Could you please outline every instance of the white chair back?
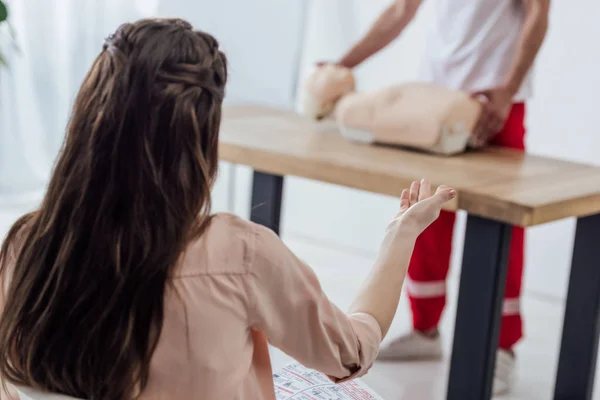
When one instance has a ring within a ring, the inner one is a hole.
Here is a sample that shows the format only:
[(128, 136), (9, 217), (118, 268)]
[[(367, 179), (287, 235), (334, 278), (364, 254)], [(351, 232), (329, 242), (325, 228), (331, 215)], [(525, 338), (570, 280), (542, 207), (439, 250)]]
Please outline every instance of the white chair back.
[(30, 388), (18, 387), (16, 389), (19, 396), (20, 400), (81, 400), (83, 399), (78, 399), (71, 397), (63, 395), (47, 393), (48, 392), (41, 392)]

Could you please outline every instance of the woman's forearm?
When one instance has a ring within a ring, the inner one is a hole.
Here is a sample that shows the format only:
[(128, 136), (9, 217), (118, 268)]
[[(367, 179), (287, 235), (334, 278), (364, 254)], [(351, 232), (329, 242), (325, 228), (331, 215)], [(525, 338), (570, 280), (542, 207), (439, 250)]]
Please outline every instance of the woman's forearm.
[(360, 312), (372, 315), (380, 325), (383, 337), (387, 334), (397, 310), (403, 284), (414, 247), (417, 235), (412, 231), (405, 229), (395, 230), (389, 228), (376, 261), (351, 307), (350, 312), (355, 313)]
[(385, 10), (372, 26), (365, 36), (352, 47), (342, 58), (339, 62), (339, 64), (348, 68), (353, 68), (358, 65), (377, 52), (382, 49), (399, 36), (403, 30), (413, 18), (417, 10), (421, 0), (397, 0)]

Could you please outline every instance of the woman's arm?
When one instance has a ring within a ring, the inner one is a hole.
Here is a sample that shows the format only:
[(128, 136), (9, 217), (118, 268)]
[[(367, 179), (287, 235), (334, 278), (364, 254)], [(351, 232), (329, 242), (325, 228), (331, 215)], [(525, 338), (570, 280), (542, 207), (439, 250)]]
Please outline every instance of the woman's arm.
[[(371, 315), (358, 313), (347, 315), (332, 303), (323, 292), (318, 279), (312, 269), (294, 255), (273, 232), (263, 226), (256, 226), (255, 231), (253, 258), (251, 264), (252, 279), (249, 279), (248, 296), (250, 304), (250, 327), (265, 334), (270, 344), (280, 349), (307, 367), (317, 370), (337, 380), (359, 376), (367, 372), (376, 357), (382, 339), (380, 325)], [(340, 275), (344, 274), (344, 267), (340, 264)]]
[(435, 195), (431, 196), (431, 186), (426, 180), (419, 182), (414, 182), (409, 190), (403, 190), (399, 212), (389, 224), (376, 261), (362, 289), (356, 298), (351, 308), (351, 312), (358, 312), (370, 314), (377, 320), (385, 338), (396, 312), (404, 280), (413, 250), (416, 239), (424, 229), (437, 219), (443, 204), (455, 196), (455, 192), (451, 188), (440, 187)]
[[(263, 227), (256, 226), (251, 271), (253, 278), (250, 282), (249, 296), (251, 300), (250, 323), (252, 328), (264, 332), (272, 345), (276, 346), (308, 367), (318, 370), (338, 380), (363, 375), (374, 362), (382, 339), (389, 328), (397, 308), (402, 286), (416, 237), (437, 218), (443, 204), (454, 196), (454, 191), (447, 189), (440, 190), (433, 196), (429, 197), (429, 186), (426, 182), (421, 191), (421, 183), (414, 183), (409, 191), (403, 191), (399, 213), (390, 222), (376, 262), (363, 288), (356, 298), (349, 314), (342, 313), (325, 295), (314, 272), (288, 249), (274, 233)], [(340, 266), (340, 274), (344, 273), (343, 266)]]

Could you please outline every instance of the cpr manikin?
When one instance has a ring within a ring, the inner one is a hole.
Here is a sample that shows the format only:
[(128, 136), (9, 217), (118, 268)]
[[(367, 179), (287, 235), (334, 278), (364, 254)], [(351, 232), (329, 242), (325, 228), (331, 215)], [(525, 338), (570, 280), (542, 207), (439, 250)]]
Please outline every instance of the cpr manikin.
[(304, 99), (304, 113), (311, 117), (319, 120), (328, 116), (332, 113), (337, 103), (342, 97), (355, 91), (355, 83), (354, 76), (351, 70), (331, 64), (327, 64), (317, 68), (305, 83), (306, 95)]
[(306, 82), (305, 90), (304, 113), (313, 118), (318, 119), (333, 116), (343, 136), (349, 140), (405, 146), (440, 154), (455, 154), (464, 151), (470, 142), (471, 133), (480, 111), (480, 103), (464, 92), (430, 84), (420, 83), (398, 84), (374, 91), (361, 93), (355, 92), (355, 82), (352, 72), (346, 68), (329, 64), (317, 68)]

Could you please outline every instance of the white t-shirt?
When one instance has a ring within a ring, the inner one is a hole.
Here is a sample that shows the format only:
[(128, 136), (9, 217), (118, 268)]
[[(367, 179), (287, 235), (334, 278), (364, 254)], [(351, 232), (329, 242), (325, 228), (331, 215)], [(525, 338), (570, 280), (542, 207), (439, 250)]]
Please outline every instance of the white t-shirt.
[[(434, 24), (429, 30), (429, 34), (421, 71), (421, 78), (434, 83), (471, 92), (498, 86), (504, 82), (511, 66), (524, 20), (523, 2), (518, 0), (434, 0)], [(523, 101), (532, 95), (532, 75), (530, 70), (514, 100)]]

